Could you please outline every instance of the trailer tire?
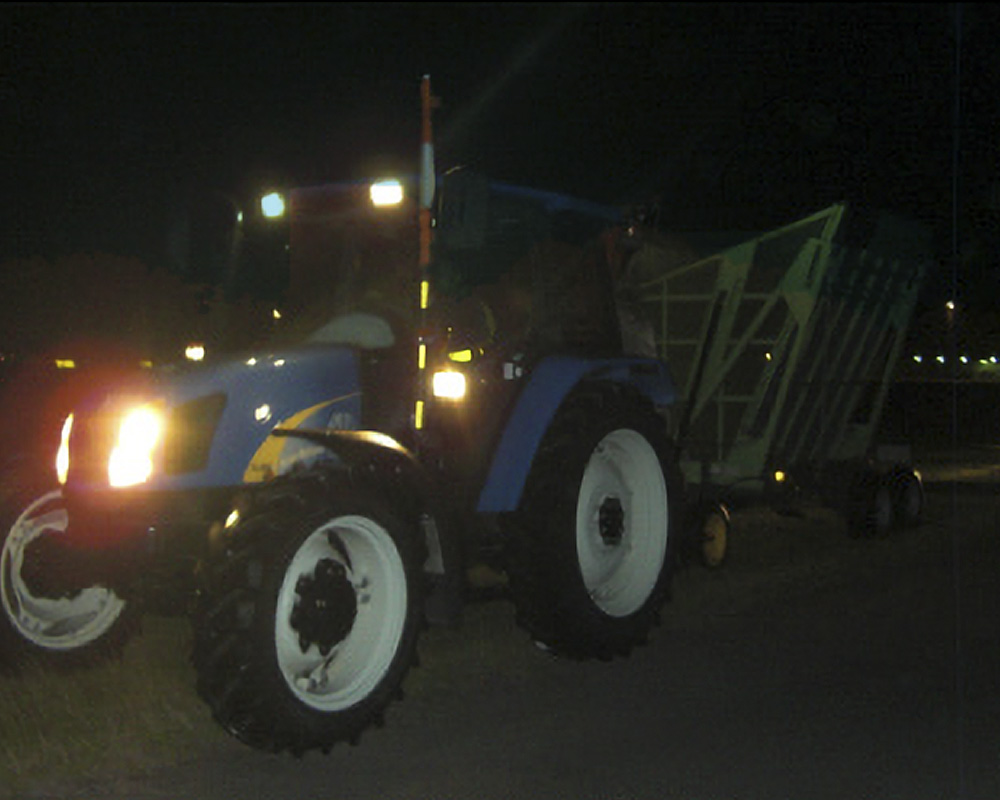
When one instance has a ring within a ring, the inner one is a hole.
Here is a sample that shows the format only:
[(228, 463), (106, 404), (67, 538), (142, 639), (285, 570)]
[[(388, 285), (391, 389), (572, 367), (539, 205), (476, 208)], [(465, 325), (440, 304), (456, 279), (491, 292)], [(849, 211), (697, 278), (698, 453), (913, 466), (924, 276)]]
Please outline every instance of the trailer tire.
[(4, 502), (0, 517), (0, 651), (3, 657), (0, 669), (17, 672), (29, 664), (41, 662), (56, 668), (84, 666), (118, 654), (139, 627), (139, 616), (134, 606), (103, 586), (95, 586), (63, 593), (56, 590), (41, 591), (32, 575), (33, 549), (45, 546), (46, 537), (57, 537), (68, 528), (68, 516), (61, 492), (39, 481), (32, 481), (16, 474), (5, 474), (4, 479)]
[(700, 516), (698, 531), (698, 541), (700, 557), (702, 565), (709, 569), (718, 569), (724, 565), (729, 555), (731, 524), (731, 517), (728, 507), (721, 503), (716, 503), (703, 510)]
[(519, 622), (542, 647), (567, 657), (608, 659), (629, 654), (633, 647), (645, 642), (668, 592), (682, 503), (679, 476), (663, 421), (648, 402), (632, 389), (611, 384), (596, 384), (578, 391), (564, 402), (536, 454), (518, 513), (509, 521), (507, 570)]
[(883, 538), (889, 535), (896, 525), (896, 511), (891, 483), (887, 477), (873, 472), (865, 472), (858, 477), (852, 496), (849, 520), (851, 529), (855, 536), (862, 538)]
[(381, 724), (385, 708), (401, 693), (400, 684), (414, 661), (422, 618), (423, 546), (413, 527), (391, 512), (385, 498), (364, 487), (347, 484), (346, 476), (314, 474), (275, 482), (245, 518), (225, 534), (225, 542), (204, 566), (199, 611), (196, 617), (193, 660), (197, 673), (197, 689), (221, 726), (246, 744), (262, 750), (300, 754), (312, 749), (328, 750), (339, 741), (356, 742), (367, 727)]
[(924, 488), (920, 475), (914, 470), (905, 467), (901, 467), (894, 471), (891, 480), (891, 488), (894, 516), (897, 525), (904, 528), (914, 527), (920, 523), (922, 517), (925, 501)]

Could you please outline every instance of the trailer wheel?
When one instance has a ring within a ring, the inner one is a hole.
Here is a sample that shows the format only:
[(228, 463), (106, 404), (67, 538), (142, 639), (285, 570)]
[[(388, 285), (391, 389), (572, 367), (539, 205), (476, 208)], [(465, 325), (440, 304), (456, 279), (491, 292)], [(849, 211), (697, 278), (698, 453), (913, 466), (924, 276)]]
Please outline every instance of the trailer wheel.
[(388, 510), (390, 503), (363, 488), (336, 486), (337, 477), (317, 476), (280, 482), (256, 506), (256, 510), (229, 532), (221, 551), (205, 565), (201, 606), (195, 624), (194, 662), (198, 675), (197, 690), (222, 726), (245, 743), (262, 750), (301, 753), (311, 749), (327, 750), (338, 741), (356, 741), (365, 729), (381, 722), (384, 710), (399, 693), (400, 684), (415, 658), (418, 634), (422, 621), (422, 547), (414, 530)]
[(731, 522), (729, 510), (725, 505), (720, 503), (711, 506), (702, 513), (698, 532), (699, 548), (702, 564), (709, 569), (714, 569), (722, 567), (728, 557)]
[(60, 491), (13, 490), (7, 501), (8, 510), (0, 524), (0, 597), (3, 613), (0, 623), (0, 640), (7, 668), (16, 668), (22, 660), (45, 658), (56, 666), (69, 666), (109, 656), (119, 651), (137, 627), (137, 616), (132, 608), (111, 590), (102, 586), (61, 590), (59, 575), (42, 574), (46, 565), (60, 562), (45, 559), (45, 550), (51, 551), (53, 542), (68, 529), (68, 516)]
[(682, 501), (678, 475), (662, 421), (650, 404), (633, 391), (612, 385), (599, 385), (580, 392), (566, 401), (543, 439), (529, 475), (522, 504), (510, 529), (508, 571), (519, 621), (539, 644), (561, 655), (576, 658), (608, 658), (629, 653), (634, 646), (645, 641), (669, 588), (675, 534)]
[(857, 536), (864, 538), (881, 538), (889, 535), (896, 524), (895, 507), (891, 482), (883, 476), (873, 473), (865, 473), (859, 477), (853, 492), (849, 522), (852, 532)]
[(912, 527), (918, 525), (922, 517), (925, 500), (923, 484), (919, 474), (914, 470), (906, 468), (900, 468), (893, 475), (891, 479), (891, 488), (894, 516), (897, 524), (902, 527)]

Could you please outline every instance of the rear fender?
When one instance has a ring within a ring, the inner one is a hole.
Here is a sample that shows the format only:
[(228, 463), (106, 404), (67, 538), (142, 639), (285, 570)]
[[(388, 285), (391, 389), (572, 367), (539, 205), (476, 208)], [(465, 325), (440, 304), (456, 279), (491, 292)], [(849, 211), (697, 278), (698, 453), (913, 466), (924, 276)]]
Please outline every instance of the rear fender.
[(677, 390), (666, 363), (652, 358), (629, 358), (591, 359), (575, 357), (553, 357), (542, 361), (532, 372), (514, 407), (495, 452), (485, 483), (478, 500), (477, 511), (484, 513), (509, 512), (518, 508), (530, 468), (541, 440), (566, 396), (580, 383), (595, 380), (608, 381), (633, 387), (659, 408), (669, 407), (677, 401)]

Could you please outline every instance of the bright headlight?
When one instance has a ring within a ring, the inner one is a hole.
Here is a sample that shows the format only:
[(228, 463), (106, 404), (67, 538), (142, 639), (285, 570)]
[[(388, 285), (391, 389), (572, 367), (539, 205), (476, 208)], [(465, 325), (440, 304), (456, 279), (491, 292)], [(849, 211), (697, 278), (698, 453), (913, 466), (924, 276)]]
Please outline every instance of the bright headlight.
[(272, 192), (260, 198), (260, 205), (263, 216), (268, 219), (277, 219), (283, 217), (286, 211), (285, 199), (283, 195), (277, 192)]
[(69, 461), (69, 443), (73, 422), (73, 414), (71, 413), (66, 418), (61, 429), (60, 444), (57, 452), (56, 461), (56, 468), (57, 478), (60, 484), (64, 485), (68, 479)]
[(145, 482), (151, 475), (153, 468), (153, 452), (162, 435), (163, 427), (163, 419), (161, 414), (151, 406), (142, 406), (127, 413), (120, 424), (117, 440), (110, 457), (108, 467), (109, 484), (114, 487), (126, 487)]
[(379, 207), (388, 207), (400, 205), (404, 198), (404, 193), (402, 185), (398, 180), (392, 179), (387, 179), (372, 183), (370, 186), (370, 197), (374, 206)]
[(434, 373), (432, 380), (432, 390), (435, 397), (444, 399), (459, 400), (465, 396), (466, 392), (466, 380), (465, 375), (459, 372), (451, 371), (443, 371)]

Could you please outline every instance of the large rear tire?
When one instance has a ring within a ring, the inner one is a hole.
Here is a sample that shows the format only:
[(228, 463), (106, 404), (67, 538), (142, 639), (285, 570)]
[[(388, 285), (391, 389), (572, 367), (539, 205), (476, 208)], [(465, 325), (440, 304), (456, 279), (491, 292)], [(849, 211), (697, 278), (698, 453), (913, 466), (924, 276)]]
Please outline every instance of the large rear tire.
[(368, 726), (378, 724), (416, 656), (417, 639), (422, 622), (422, 545), (413, 527), (387, 510), (391, 505), (363, 488), (339, 485), (337, 476), (314, 475), (278, 483), (255, 504), (255, 510), (228, 532), (222, 550), (206, 565), (201, 607), (195, 623), (194, 663), (198, 674), (198, 690), (220, 724), (243, 742), (262, 750), (301, 753), (311, 749), (327, 750), (338, 741), (355, 741)]
[[(0, 518), (0, 598), (3, 613), (0, 629), (5, 668), (15, 669), (25, 661), (43, 658), (58, 666), (70, 666), (97, 660), (119, 652), (137, 626), (137, 616), (132, 607), (110, 589), (97, 585), (84, 588), (61, 588), (60, 574), (68, 578), (74, 568), (65, 549), (54, 560), (51, 555), (68, 526), (68, 514), (59, 489), (42, 490), (16, 487), (11, 490)], [(59, 574), (41, 574), (48, 567), (59, 565)], [(6, 489), (17, 479), (8, 475)]]
[(520, 509), (509, 531), (508, 572), (519, 621), (539, 644), (567, 657), (607, 659), (629, 653), (634, 646), (645, 642), (670, 588), (675, 536), (679, 531), (682, 492), (673, 454), (663, 422), (649, 403), (635, 392), (619, 386), (601, 384), (581, 390), (565, 402), (543, 440), (533, 464)]

